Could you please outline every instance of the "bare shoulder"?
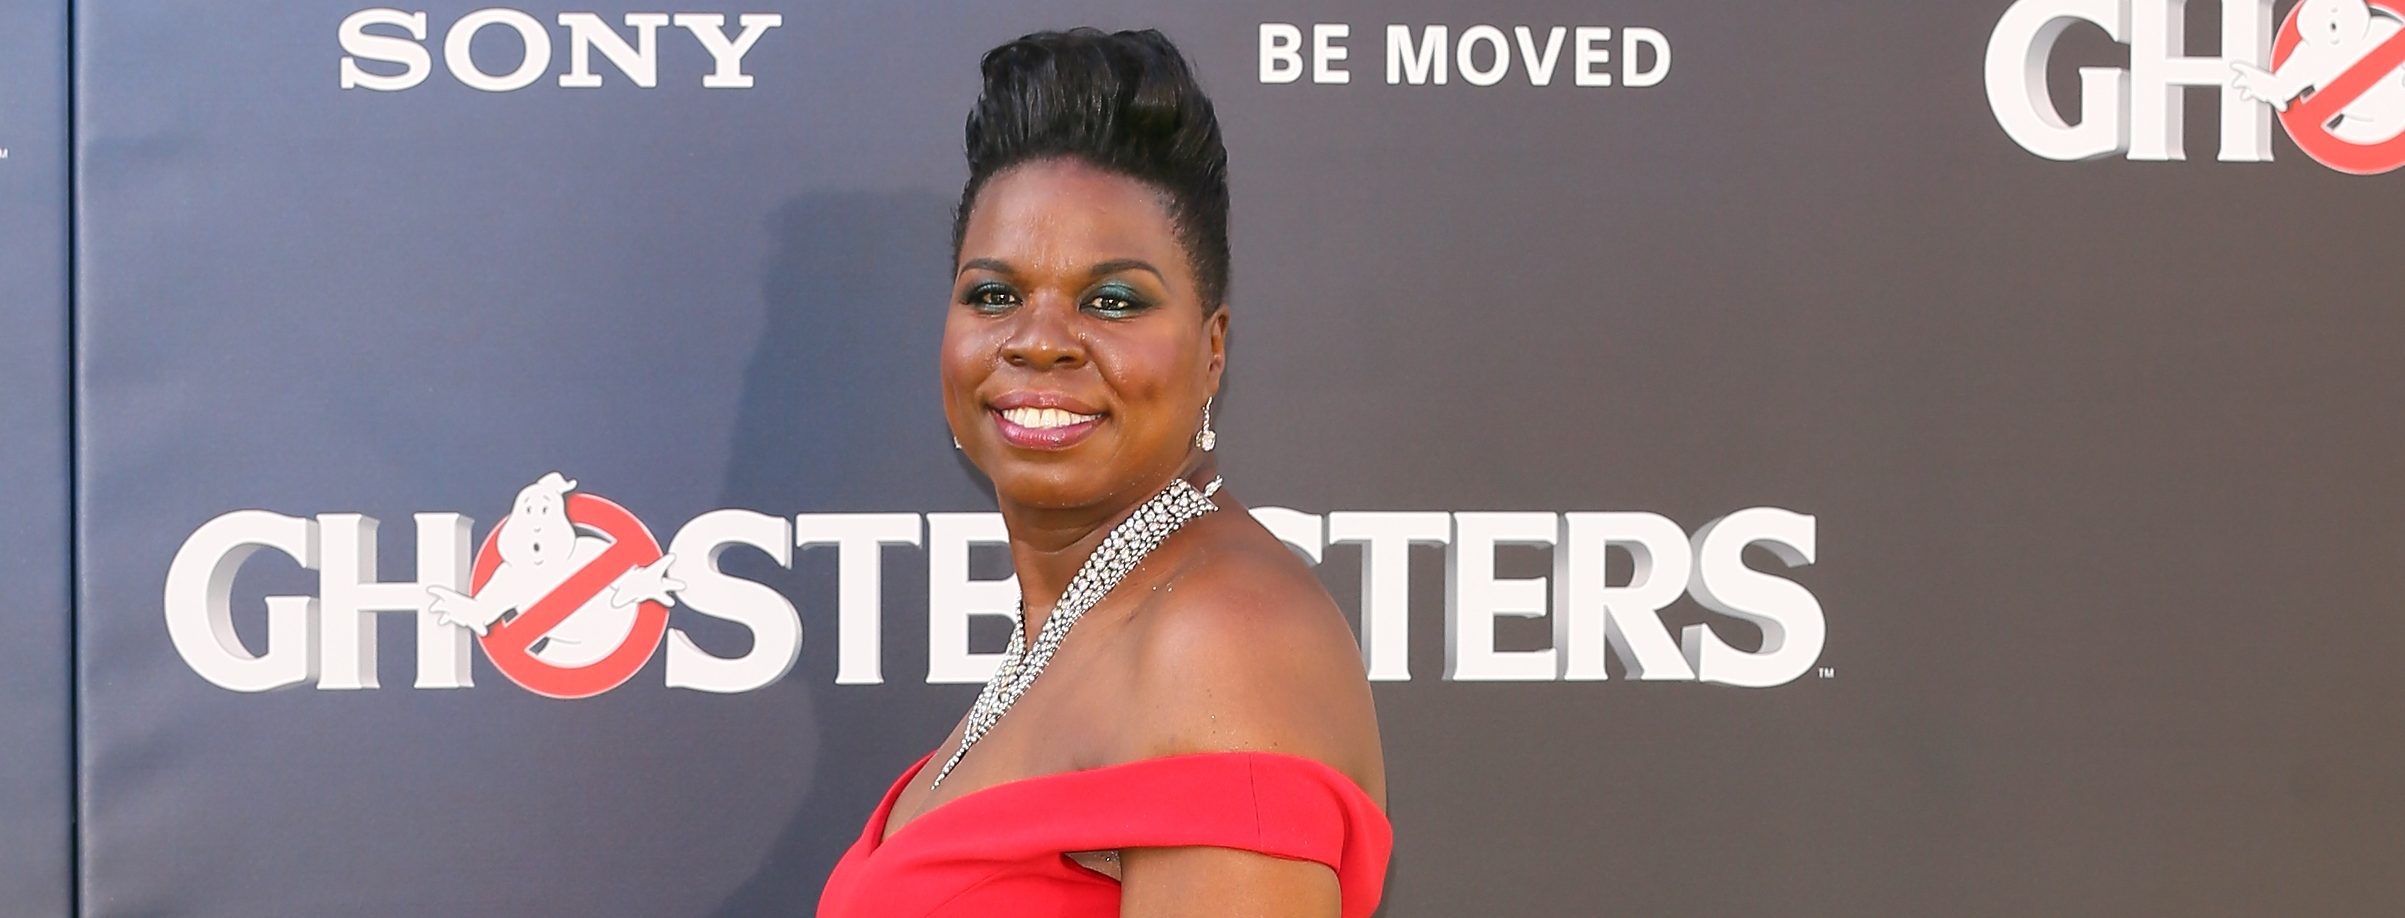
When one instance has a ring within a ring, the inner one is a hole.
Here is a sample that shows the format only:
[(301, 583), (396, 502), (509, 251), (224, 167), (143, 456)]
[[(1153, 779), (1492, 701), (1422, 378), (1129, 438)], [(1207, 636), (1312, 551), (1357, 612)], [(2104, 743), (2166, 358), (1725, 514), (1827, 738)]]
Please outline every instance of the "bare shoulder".
[(1374, 708), (1355, 635), (1310, 568), (1240, 509), (1197, 529), (1198, 541), (1130, 623), (1135, 674), (1130, 702), (1136, 752), (1147, 757), (1199, 752), (1266, 751), (1318, 760), (1348, 775), (1378, 800), (1384, 800), (1383, 770)]

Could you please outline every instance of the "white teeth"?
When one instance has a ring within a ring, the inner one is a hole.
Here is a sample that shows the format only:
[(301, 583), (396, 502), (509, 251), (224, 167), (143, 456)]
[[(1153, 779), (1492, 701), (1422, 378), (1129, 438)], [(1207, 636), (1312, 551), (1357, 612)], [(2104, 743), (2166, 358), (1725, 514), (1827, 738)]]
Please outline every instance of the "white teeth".
[(1002, 411), (1005, 418), (1017, 426), (1034, 429), (1051, 429), (1072, 426), (1093, 420), (1098, 416), (1079, 414), (1055, 408), (1018, 407)]

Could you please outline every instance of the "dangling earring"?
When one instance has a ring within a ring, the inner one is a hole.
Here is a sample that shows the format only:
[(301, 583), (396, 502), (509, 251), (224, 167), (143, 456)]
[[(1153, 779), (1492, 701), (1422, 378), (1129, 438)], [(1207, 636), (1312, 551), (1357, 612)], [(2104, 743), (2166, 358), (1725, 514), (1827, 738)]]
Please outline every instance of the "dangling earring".
[(1205, 452), (1215, 450), (1216, 434), (1211, 425), (1211, 409), (1213, 398), (1207, 398), (1202, 415), (1202, 425), (1194, 439), (1195, 445)]
[(956, 450), (961, 450), (963, 448), (961, 443), (956, 436), (952, 438), (952, 444)]

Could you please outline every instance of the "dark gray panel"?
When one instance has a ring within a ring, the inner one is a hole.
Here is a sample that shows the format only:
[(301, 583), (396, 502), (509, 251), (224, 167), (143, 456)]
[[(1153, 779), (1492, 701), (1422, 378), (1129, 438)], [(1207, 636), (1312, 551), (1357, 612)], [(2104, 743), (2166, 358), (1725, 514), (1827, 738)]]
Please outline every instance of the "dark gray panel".
[(0, 7), (0, 433), (0, 580), (11, 587), (0, 623), (8, 638), (0, 643), (0, 900), (10, 914), (65, 915), (70, 910), (72, 854), (69, 699), (70, 570), (68, 405), (68, 187), (66, 15), (64, 4), (21, 3)]

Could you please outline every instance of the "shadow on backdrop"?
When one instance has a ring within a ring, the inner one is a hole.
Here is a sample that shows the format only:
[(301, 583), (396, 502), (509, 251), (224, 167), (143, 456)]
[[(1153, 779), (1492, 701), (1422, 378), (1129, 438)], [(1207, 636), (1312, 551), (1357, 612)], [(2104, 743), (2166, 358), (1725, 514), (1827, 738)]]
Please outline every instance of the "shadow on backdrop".
[[(940, 409), (936, 357), (948, 293), (950, 199), (926, 191), (815, 193), (791, 199), (772, 216), (764, 285), (767, 319), (744, 377), (721, 505), (787, 513), (991, 509), (983, 481), (955, 456)], [(925, 580), (923, 552), (883, 551), (882, 685), (837, 686), (836, 557), (832, 546), (797, 551), (791, 571), (751, 552), (729, 552), (720, 563), (731, 574), (769, 584), (793, 599), (805, 622), (802, 653), (793, 670), (770, 690), (792, 717), (777, 728), (812, 732), (814, 745), (809, 773), (790, 776), (809, 787), (752, 874), (718, 906), (715, 916), (809, 915), (830, 869), (859, 834), (870, 811), (903, 767), (937, 743), (973, 697), (974, 686), (925, 685), (925, 615)], [(696, 641), (746, 641), (741, 629), (707, 619), (694, 623)]]

